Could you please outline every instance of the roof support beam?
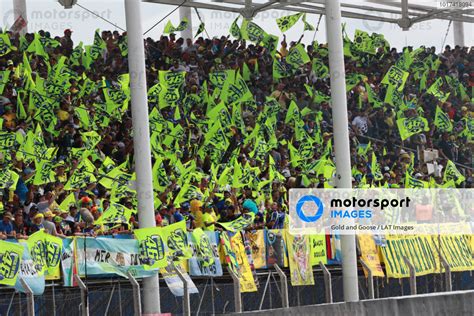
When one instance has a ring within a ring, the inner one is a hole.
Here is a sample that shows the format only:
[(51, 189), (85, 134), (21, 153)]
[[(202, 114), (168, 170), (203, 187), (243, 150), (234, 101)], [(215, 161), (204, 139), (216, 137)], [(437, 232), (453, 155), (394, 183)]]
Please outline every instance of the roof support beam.
[[(401, 2), (388, 2), (380, 3), (374, 0), (369, 0), (366, 5), (358, 5), (347, 3), (341, 3), (341, 7), (345, 10), (341, 12), (342, 17), (349, 18), (370, 20), (391, 23), (395, 23), (406, 29), (416, 23), (433, 19), (449, 20), (470, 23), (474, 23), (474, 16), (473, 9), (456, 10), (439, 10), (433, 7), (415, 4), (405, 0)], [(325, 0), (288, 0), (284, 1), (268, 0), (264, 3), (256, 3), (251, 0), (215, 0), (211, 2), (203, 0), (195, 0), (193, 1), (187, 1), (181, 6), (188, 7), (193, 7), (203, 9), (225, 11), (241, 14), (247, 18), (251, 18), (260, 12), (271, 10), (285, 10), (293, 12), (302, 12), (314, 14), (325, 14)], [(144, 2), (165, 4), (170, 5), (176, 5), (176, 0), (143, 0)]]

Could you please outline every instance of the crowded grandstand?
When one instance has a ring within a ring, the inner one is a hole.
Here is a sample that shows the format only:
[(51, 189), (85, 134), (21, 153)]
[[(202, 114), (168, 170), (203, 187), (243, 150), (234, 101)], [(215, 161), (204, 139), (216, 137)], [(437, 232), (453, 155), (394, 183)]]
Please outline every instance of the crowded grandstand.
[[(327, 44), (314, 41), (307, 45), (300, 39), (279, 38), (266, 32), (253, 22), (236, 19), (228, 33), (232, 35), (210, 38), (204, 37), (204, 24), (194, 39), (176, 36), (186, 21), (175, 27), (169, 23), (160, 39), (146, 38), (145, 43), (149, 119), (152, 156), (155, 223), (157, 227), (181, 227), (197, 245), (203, 235), (211, 236), (207, 242), (221, 245), (225, 254), (236, 250), (229, 245), (229, 234), (237, 234), (239, 241), (231, 241), (248, 247), (250, 235), (270, 248), (270, 240), (288, 228), (288, 191), (294, 188), (336, 188), (335, 154), (333, 148), (333, 121)], [(139, 227), (140, 218), (137, 202), (134, 152), (130, 99), (130, 82), (133, 78), (128, 71), (127, 33), (115, 31), (96, 31), (91, 45), (73, 42), (71, 29), (66, 29), (62, 35), (42, 31), (23, 35), (7, 31), (0, 34), (0, 165), (0, 239), (9, 241), (48, 240), (70, 240), (62, 245), (67, 250), (73, 237), (118, 237), (123, 235), (140, 240), (141, 265), (162, 268), (167, 265), (166, 258), (153, 261), (143, 249), (151, 240), (135, 232)], [(474, 107), (473, 100), (474, 48), (445, 46), (439, 54), (434, 47), (392, 47), (384, 35), (357, 30), (352, 36), (344, 32), (344, 49), (353, 188), (473, 188)], [(333, 235), (312, 238), (319, 241), (318, 249), (323, 249), (322, 261), (339, 260)], [(273, 262), (285, 266), (283, 250), (271, 248), (279, 255), (269, 256), (268, 251), (254, 253), (254, 261), (264, 258), (261, 264), (251, 263), (251, 269), (265, 267)], [(167, 245), (171, 259), (190, 259), (189, 249)], [(301, 15), (288, 17), (279, 27), (283, 33), (300, 19)], [(468, 219), (471, 214), (452, 209), (446, 210), (447, 217)], [(193, 250), (209, 264), (215, 256), (198, 247)], [(408, 271), (385, 270), (392, 277), (406, 276)], [(309, 277), (300, 272), (294, 283), (307, 284)], [(459, 265), (470, 271), (472, 263), (467, 259)], [(470, 239), (462, 237), (459, 243), (472, 246)], [(469, 246), (465, 246), (461, 258), (469, 257)], [(77, 246), (80, 250), (86, 238), (77, 238)], [(438, 268), (431, 266), (421, 273), (433, 273)], [(299, 247), (311, 248), (306, 239)], [(293, 249), (295, 259), (301, 249)], [(50, 269), (48, 258), (44, 270)], [(233, 266), (232, 258), (224, 261)], [(285, 237), (288, 243), (296, 237)]]

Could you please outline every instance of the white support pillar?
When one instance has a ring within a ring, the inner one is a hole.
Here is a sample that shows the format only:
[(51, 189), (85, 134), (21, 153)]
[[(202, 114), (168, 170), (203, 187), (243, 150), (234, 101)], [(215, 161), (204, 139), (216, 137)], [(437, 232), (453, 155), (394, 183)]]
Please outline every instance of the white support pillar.
[(181, 31), (181, 37), (185, 40), (188, 38), (193, 38), (192, 21), (192, 16), (191, 7), (187, 7), (181, 6), (179, 9), (180, 21), (181, 21), (185, 18), (189, 21), (188, 26), (185, 30)]
[[(325, 4), (326, 12), (326, 28), (329, 52), (329, 61), (333, 122), (334, 143), (337, 178), (337, 188), (351, 188), (351, 169), (347, 107), (344, 58), (343, 49), (340, 0), (326, 0)], [(341, 235), (343, 281), (344, 297), (345, 301), (359, 301), (357, 263), (355, 239), (355, 235)]]
[[(458, 46), (463, 47), (465, 46), (464, 37), (464, 27), (463, 22), (459, 21), (453, 21), (453, 28), (454, 42), (454, 46)], [(462, 0), (455, 0), (455, 2), (462, 2)], [(460, 13), (463, 13), (461, 12), (463, 11), (459, 10)]]
[[(26, 0), (13, 0), (13, 5), (14, 19), (13, 23), (21, 16), (27, 24), (28, 21), (27, 16), (27, 11)], [(22, 35), (26, 34), (27, 30), (27, 25), (23, 27), (19, 33), (21, 35)]]
[(457, 45), (461, 47), (463, 47), (465, 46), (464, 37), (464, 27), (463, 22), (459, 21), (453, 21), (453, 27), (454, 39), (454, 43), (455, 47)]
[[(136, 178), (136, 186), (138, 202), (138, 208), (139, 224), (140, 228), (155, 227), (154, 204), (154, 195), (152, 183), (152, 172), (147, 97), (147, 92), (144, 48), (141, 12), (140, 7), (141, 0), (124, 0), (125, 6), (128, 47), (129, 58), (128, 59), (130, 77), (131, 107), (133, 128), (134, 148), (134, 155)], [(143, 279), (143, 315), (161, 314), (158, 275)]]

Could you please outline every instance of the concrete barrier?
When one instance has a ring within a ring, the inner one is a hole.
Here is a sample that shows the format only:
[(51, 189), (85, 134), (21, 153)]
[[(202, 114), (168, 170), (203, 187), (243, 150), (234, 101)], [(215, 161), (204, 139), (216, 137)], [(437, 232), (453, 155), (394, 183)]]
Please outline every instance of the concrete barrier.
[(445, 316), (469, 316), (474, 315), (474, 291), (455, 291), (457, 292), (424, 294), (420, 295), (396, 297), (370, 300), (365, 300), (357, 302), (313, 305), (294, 307), (286, 309), (278, 309), (248, 312), (250, 314), (264, 316), (311, 315), (324, 315), (377, 316)]

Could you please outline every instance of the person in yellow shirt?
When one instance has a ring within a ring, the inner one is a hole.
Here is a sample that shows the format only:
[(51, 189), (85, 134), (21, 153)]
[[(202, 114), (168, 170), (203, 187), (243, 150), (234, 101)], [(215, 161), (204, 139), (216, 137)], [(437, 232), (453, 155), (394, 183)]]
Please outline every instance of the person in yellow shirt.
[(210, 205), (209, 205), (205, 207), (205, 211), (202, 217), (203, 225), (204, 223), (204, 228), (202, 228), (206, 231), (214, 231), (215, 229), (215, 225), (217, 222), (217, 217), (215, 212), (212, 206)]
[(68, 179), (68, 176), (66, 172), (65, 171), (65, 165), (63, 161), (60, 161), (56, 166), (56, 180), (62, 183), (66, 183)]
[(283, 41), (281, 43), (281, 47), (279, 51), (280, 56), (282, 57), (286, 57), (288, 54), (287, 44), (286, 40), (286, 36), (284, 33), (283, 37)]
[(62, 122), (69, 120), (70, 115), (69, 111), (69, 107), (67, 103), (63, 102), (60, 107), (60, 108), (57, 113), (57, 115), (58, 119)]
[(196, 199), (190, 202), (190, 208), (191, 212), (195, 219), (195, 222), (196, 228), (204, 228), (203, 221), (202, 202)]

